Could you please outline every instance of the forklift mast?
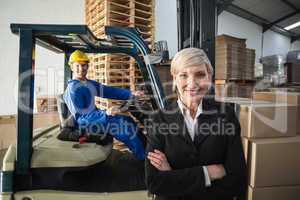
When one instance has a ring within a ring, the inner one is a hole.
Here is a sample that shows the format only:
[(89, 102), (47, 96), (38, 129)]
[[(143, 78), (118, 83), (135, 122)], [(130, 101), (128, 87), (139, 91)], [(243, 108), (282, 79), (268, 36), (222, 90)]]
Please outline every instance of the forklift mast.
[[(215, 45), (216, 27), (217, 13), (216, 4), (216, 0), (177, 0), (177, 10), (178, 32), (178, 49), (180, 50), (189, 47), (195, 47), (203, 49), (206, 53), (214, 69), (215, 63)], [(214, 81), (214, 74), (212, 79)]]

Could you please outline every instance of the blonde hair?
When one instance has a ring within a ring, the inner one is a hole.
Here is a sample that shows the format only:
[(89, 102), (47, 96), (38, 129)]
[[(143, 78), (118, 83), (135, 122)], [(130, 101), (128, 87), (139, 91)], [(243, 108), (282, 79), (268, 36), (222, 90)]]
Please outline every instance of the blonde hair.
[(175, 76), (180, 70), (180, 69), (195, 65), (207, 64), (206, 65), (207, 71), (212, 77), (213, 72), (213, 68), (206, 54), (202, 49), (196, 48), (186, 48), (176, 53), (171, 63), (171, 72), (172, 76)]
[(206, 54), (202, 49), (196, 48), (186, 48), (176, 53), (173, 59), (172, 58), (171, 66), (170, 70), (173, 77), (173, 84), (172, 88), (173, 92), (176, 92), (176, 85), (175, 80), (174, 78), (179, 71), (183, 68), (189, 67), (191, 66), (205, 64), (206, 66), (207, 71), (210, 77), (212, 77), (213, 73), (213, 68)]

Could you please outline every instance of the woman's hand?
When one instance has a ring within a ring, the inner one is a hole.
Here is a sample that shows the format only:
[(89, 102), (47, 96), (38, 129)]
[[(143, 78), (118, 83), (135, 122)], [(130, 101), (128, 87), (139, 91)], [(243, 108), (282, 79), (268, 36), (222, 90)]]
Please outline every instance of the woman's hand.
[(154, 152), (149, 152), (147, 156), (147, 157), (152, 165), (156, 168), (161, 171), (167, 171), (172, 170), (169, 164), (165, 155), (165, 154), (160, 151), (156, 149), (155, 148)]
[(114, 106), (110, 107), (110, 108), (106, 110), (106, 114), (110, 116), (113, 116), (117, 114), (121, 113), (120, 107), (118, 106)]
[(208, 165), (207, 167), (208, 173), (210, 177), (211, 180), (214, 180), (223, 178), (226, 174), (226, 172), (224, 166), (222, 164), (219, 164), (215, 165)]

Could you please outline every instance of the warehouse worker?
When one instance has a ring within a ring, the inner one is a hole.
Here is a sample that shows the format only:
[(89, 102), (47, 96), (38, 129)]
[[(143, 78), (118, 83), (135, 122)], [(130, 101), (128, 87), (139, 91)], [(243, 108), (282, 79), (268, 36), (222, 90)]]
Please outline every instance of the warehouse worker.
[(109, 134), (126, 144), (138, 160), (144, 160), (145, 153), (144, 136), (133, 120), (130, 116), (118, 115), (118, 109), (112, 109), (108, 111), (97, 109), (94, 102), (95, 96), (99, 96), (103, 98), (122, 100), (127, 100), (132, 96), (140, 96), (144, 94), (141, 91), (133, 93), (126, 89), (111, 87), (103, 85), (95, 81), (87, 79), (86, 75), (87, 75), (89, 60), (86, 54), (79, 50), (75, 50), (70, 56), (68, 63), (73, 73), (73, 79), (68, 82), (68, 85), (63, 97), (71, 113), (74, 117), (80, 130), (85, 130), (89, 133), (96, 133)]

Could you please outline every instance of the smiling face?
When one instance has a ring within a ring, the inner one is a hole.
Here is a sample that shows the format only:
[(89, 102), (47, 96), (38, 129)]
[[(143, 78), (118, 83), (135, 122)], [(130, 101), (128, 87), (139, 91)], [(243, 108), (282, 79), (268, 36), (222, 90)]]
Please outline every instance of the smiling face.
[(175, 82), (179, 97), (184, 104), (188, 107), (191, 107), (198, 106), (201, 100), (206, 93), (211, 82), (211, 76), (208, 71), (205, 63), (201, 64), (200, 64), (184, 67), (186, 68), (181, 68), (176, 74), (174, 77)]
[(86, 76), (88, 71), (88, 62), (73, 62), (70, 67), (71, 67), (71, 71), (73, 72), (73, 78), (75, 79), (82, 80), (86, 80)]

